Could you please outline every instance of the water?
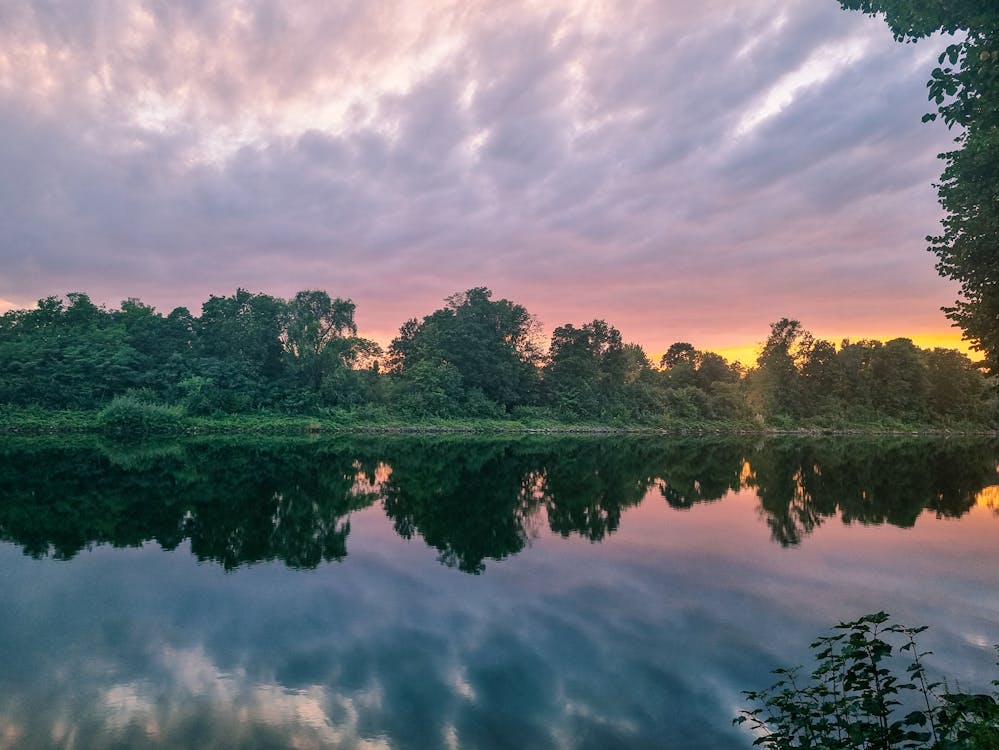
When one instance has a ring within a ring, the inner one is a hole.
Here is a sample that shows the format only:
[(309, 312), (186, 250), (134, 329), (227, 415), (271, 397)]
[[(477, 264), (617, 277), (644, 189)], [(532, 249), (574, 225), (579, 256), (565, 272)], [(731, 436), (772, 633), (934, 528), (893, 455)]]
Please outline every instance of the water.
[(906, 625), (928, 624), (922, 645), (934, 651), (929, 668), (982, 691), (996, 675), (990, 645), (999, 641), (999, 446), (968, 440), (891, 440), (429, 439), (284, 440), (122, 444), (81, 440), (7, 440), (0, 453), (0, 748), (327, 748), (748, 748), (753, 737), (730, 722), (743, 704), (741, 690), (770, 685), (772, 668), (808, 660), (808, 642), (831, 624), (881, 609)]

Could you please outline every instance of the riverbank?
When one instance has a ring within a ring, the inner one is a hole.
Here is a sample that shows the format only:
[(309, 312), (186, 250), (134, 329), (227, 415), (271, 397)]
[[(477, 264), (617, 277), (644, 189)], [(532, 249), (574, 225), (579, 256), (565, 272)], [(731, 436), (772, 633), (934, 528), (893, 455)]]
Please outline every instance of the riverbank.
[(342, 411), (320, 416), (259, 412), (206, 416), (188, 415), (178, 407), (144, 404), (137, 408), (92, 410), (50, 410), (33, 407), (0, 407), (0, 434), (53, 434), (72, 433), (190, 435), (211, 434), (449, 434), (487, 434), (698, 435), (703, 434), (816, 436), (825, 435), (999, 436), (999, 431), (969, 422), (953, 422), (946, 424), (903, 423), (891, 419), (866, 423), (828, 422), (767, 424), (764, 420), (742, 421), (695, 421), (662, 420), (639, 424), (561, 421), (547, 417), (518, 415), (502, 418), (432, 418), (416, 419)]

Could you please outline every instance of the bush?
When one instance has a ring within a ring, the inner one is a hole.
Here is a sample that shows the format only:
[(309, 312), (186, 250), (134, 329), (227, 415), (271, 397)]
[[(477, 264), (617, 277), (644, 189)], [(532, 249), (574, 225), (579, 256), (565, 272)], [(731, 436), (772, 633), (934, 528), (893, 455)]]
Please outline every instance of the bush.
[(703, 419), (710, 418), (710, 408), (707, 394), (697, 387), (691, 386), (684, 387), (667, 390), (665, 396), (669, 416), (675, 420), (683, 422), (696, 422)]
[(418, 417), (455, 417), (463, 414), (464, 391), (461, 374), (455, 366), (447, 363), (437, 363), (429, 361), (421, 361), (412, 367), (397, 381), (395, 395), (403, 412)]
[[(763, 691), (744, 691), (746, 698), (759, 707), (742, 711), (734, 723), (748, 723), (758, 736), (754, 743), (775, 750), (806, 748), (830, 750), (902, 750), (983, 750), (999, 748), (999, 696), (953, 692), (929, 680), (922, 660), (929, 652), (919, 652), (915, 638), (925, 627), (912, 628), (890, 623), (888, 614), (881, 612), (837, 625), (835, 634), (818, 638), (811, 646), (819, 662), (807, 681), (800, 678), (801, 667), (776, 669), (779, 681)], [(905, 651), (908, 658), (903, 670), (896, 663)]]
[(732, 421), (747, 421), (753, 418), (753, 414), (744, 394), (742, 384), (738, 383), (715, 382), (711, 386), (708, 404), (711, 415), (716, 419)]
[(116, 397), (98, 413), (97, 422), (102, 429), (111, 432), (125, 433), (174, 431), (182, 428), (185, 422), (186, 414), (182, 407), (152, 403), (133, 395), (123, 395)]
[(178, 387), (183, 394), (181, 403), (188, 413), (196, 415), (207, 415), (221, 411), (222, 395), (218, 387), (213, 379), (198, 375), (192, 375), (179, 382)]

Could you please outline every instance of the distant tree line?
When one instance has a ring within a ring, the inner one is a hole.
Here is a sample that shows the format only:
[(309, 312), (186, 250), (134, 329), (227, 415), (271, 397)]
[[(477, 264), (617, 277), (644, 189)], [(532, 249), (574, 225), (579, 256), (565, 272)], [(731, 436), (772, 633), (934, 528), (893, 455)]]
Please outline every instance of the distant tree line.
[(748, 368), (685, 342), (672, 343), (657, 364), (637, 345), (623, 342), (620, 331), (604, 320), (558, 326), (545, 344), (537, 320), (523, 307), (479, 287), (448, 297), (443, 308), (405, 322), (387, 350), (357, 335), (354, 303), (318, 290), (301, 291), (289, 300), (239, 289), (231, 296), (210, 296), (198, 317), (182, 306), (165, 315), (131, 297), (112, 310), (96, 305), (83, 292), (42, 299), (34, 309), (9, 311), (0, 320), (0, 404), (61, 409), (101, 409), (118, 397), (149, 404), (170, 405), (192, 416), (265, 410), (316, 415), (347, 409), (369, 417), (437, 418), (527, 416), (558, 420), (645, 423), (751, 422), (781, 426), (803, 423), (832, 425), (876, 421), (941, 424), (963, 421), (993, 426), (999, 413), (999, 399), (983, 371), (957, 350), (919, 348), (909, 339), (830, 342), (815, 338), (795, 320), (783, 319), (773, 324), (755, 366)]

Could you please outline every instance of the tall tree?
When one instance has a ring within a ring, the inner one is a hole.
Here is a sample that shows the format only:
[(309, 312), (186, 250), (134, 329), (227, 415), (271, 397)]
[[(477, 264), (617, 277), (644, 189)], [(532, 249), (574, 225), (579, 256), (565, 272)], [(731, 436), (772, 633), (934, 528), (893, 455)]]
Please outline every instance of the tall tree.
[(608, 409), (624, 384), (628, 368), (627, 354), (619, 330), (602, 320), (595, 320), (578, 328), (571, 324), (558, 327), (553, 332), (549, 350), (549, 361), (545, 369), (545, 386), (550, 400), (559, 411), (574, 416), (595, 416)]
[(875, 351), (871, 364), (871, 381), (873, 402), (877, 413), (905, 419), (917, 420), (925, 414), (929, 384), (926, 363), (922, 352), (908, 338), (897, 338), (887, 342)]
[(354, 319), (355, 305), (351, 300), (331, 299), (327, 292), (319, 290), (302, 290), (287, 304), (285, 335), (285, 346), (292, 358), (296, 368), (310, 388), (317, 389), (323, 381), (323, 374), (346, 364), (352, 357), (350, 339), (356, 337), (357, 329)]
[(408, 321), (401, 329), (390, 350), (398, 370), (403, 377), (420, 362), (454, 367), (460, 375), (465, 391), (476, 391), (496, 403), (508, 408), (529, 400), (537, 376), (536, 367), (539, 355), (534, 336), (536, 321), (524, 307), (505, 299), (494, 301), (490, 290), (481, 286), (447, 298), (445, 307), (425, 317), (422, 322)]
[(981, 372), (975, 368), (966, 355), (954, 350), (937, 348), (923, 352), (927, 366), (928, 392), (928, 406), (936, 415), (967, 418), (981, 409), (979, 400), (985, 388), (985, 380)]
[(273, 386), (283, 373), (284, 365), (282, 337), (286, 306), (283, 300), (261, 293), (255, 294), (240, 288), (230, 297), (211, 296), (202, 306), (202, 314), (198, 322), (198, 339), (201, 358), (198, 367), (200, 376), (206, 377), (227, 396), (217, 407), (227, 410), (236, 410), (263, 405), (273, 400)]
[(769, 415), (797, 416), (802, 408), (801, 382), (799, 376), (800, 370), (814, 341), (812, 334), (803, 328), (799, 321), (785, 318), (771, 324), (771, 332), (758, 359), (755, 380), (756, 405)]
[(958, 148), (940, 155), (945, 165), (937, 191), (945, 214), (942, 235), (926, 237), (938, 259), (937, 271), (960, 284), (960, 298), (944, 311), (961, 328), (974, 347), (984, 353), (991, 371), (999, 373), (999, 178), (999, 64), (999, 4), (991, 0), (839, 0), (842, 7), (885, 18), (897, 41), (914, 42), (940, 31), (955, 35), (956, 40), (942, 52), (928, 82), (929, 98), (937, 107), (937, 112), (924, 115), (924, 121), (942, 118), (948, 126), (962, 129), (955, 141)]

